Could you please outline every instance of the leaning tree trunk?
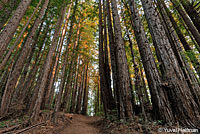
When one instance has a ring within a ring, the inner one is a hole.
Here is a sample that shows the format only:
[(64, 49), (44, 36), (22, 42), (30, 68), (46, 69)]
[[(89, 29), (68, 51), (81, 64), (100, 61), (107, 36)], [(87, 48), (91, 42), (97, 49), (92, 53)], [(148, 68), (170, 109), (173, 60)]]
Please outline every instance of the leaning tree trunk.
[[(47, 34), (50, 26), (50, 21), (45, 22), (46, 24), (46, 26), (43, 32), (43, 35), (41, 35), (40, 42), (38, 42), (38, 51), (36, 55), (35, 56), (35, 61), (31, 67), (30, 71), (25, 81), (24, 82), (22, 89), (23, 89), (22, 95), (23, 97), (19, 99), (19, 102), (24, 103), (25, 99), (26, 98), (30, 98), (28, 93), (30, 92), (30, 88), (33, 84), (35, 80), (32, 78), (35, 78), (38, 70), (40, 66), (41, 63), (40, 63), (45, 57), (46, 59), (46, 53), (44, 56), (43, 52), (47, 49), (45, 48), (43, 51), (42, 48), (43, 48), (45, 44), (45, 39), (49, 37), (48, 36)], [(45, 46), (46, 48), (47, 46), (47, 45)]]
[[(72, 112), (75, 113), (77, 112), (77, 109), (78, 99), (80, 95), (80, 88), (82, 76), (82, 73), (84, 70), (83, 66), (79, 66), (80, 70), (80, 74), (78, 71), (77, 75), (77, 79), (78, 77), (75, 88), (77, 89), (75, 89), (77, 93), (76, 97), (77, 96), (76, 98), (75, 96), (72, 106), (73, 107)], [(79, 58), (79, 64), (81, 60)]]
[(155, 60), (151, 51), (150, 45), (149, 45), (147, 37), (146, 38), (144, 28), (143, 26), (134, 0), (133, 0), (129, 2), (133, 24), (134, 32), (139, 49), (143, 64), (147, 78), (148, 84), (150, 89), (152, 105), (153, 107), (154, 116), (158, 119), (164, 120), (166, 122), (172, 122), (174, 119), (173, 114), (169, 105), (169, 102), (161, 85), (160, 84), (162, 81), (158, 70), (156, 65)]
[(171, 13), (165, 4), (163, 0), (159, 0), (160, 4), (161, 2), (160, 7), (162, 3), (162, 5), (166, 12), (168, 17), (169, 17), (170, 20), (180, 40), (183, 46), (186, 51), (190, 52), (190, 54), (187, 54), (191, 61), (193, 65), (199, 76), (200, 76), (200, 63), (199, 63), (197, 58), (196, 58), (195, 54), (190, 46), (187, 42), (185, 38), (177, 24), (174, 19)]
[(175, 119), (179, 121), (182, 125), (190, 125), (188, 126), (198, 125), (197, 120), (199, 117), (198, 107), (194, 100), (194, 99), (186, 82), (181, 69), (175, 56), (165, 32), (154, 6), (152, 0), (142, 0), (142, 4), (144, 9), (145, 14), (153, 41), (153, 43), (156, 49), (157, 56), (159, 56), (161, 61), (160, 61), (164, 72), (162, 72), (163, 78), (162, 87), (166, 90), (167, 96), (170, 102), (170, 106), (174, 115), (175, 115)]
[(68, 23), (68, 22), (70, 15), (71, 11), (72, 3), (71, 3), (69, 8), (68, 11), (67, 17), (66, 17), (64, 26), (62, 30), (62, 36), (59, 43), (58, 48), (58, 52), (56, 56), (56, 60), (54, 64), (54, 68), (53, 71), (54, 71), (52, 76), (51, 76), (49, 84), (47, 88), (48, 88), (47, 90), (47, 94), (45, 94), (45, 102), (43, 103), (47, 104), (48, 109), (49, 107), (49, 99), (51, 91), (53, 88), (54, 81), (56, 76), (57, 69), (59, 65), (59, 61), (60, 57), (63, 44), (64, 38), (66, 34)]
[(76, 64), (74, 63), (78, 60), (76, 60), (78, 57), (77, 58), (78, 54), (79, 53), (75, 53), (75, 49), (76, 51), (79, 47), (79, 43), (81, 32), (80, 34), (81, 23), (81, 19), (80, 17), (79, 23), (77, 27), (76, 37), (74, 41), (74, 44), (72, 49), (73, 49), (72, 51), (70, 64), (68, 69), (69, 71), (67, 79), (65, 88), (65, 92), (63, 96), (63, 101), (61, 105), (61, 109), (62, 107), (64, 111), (68, 109), (65, 109), (68, 107), (70, 95), (72, 90), (70, 87), (72, 80), (73, 71), (71, 71), (74, 67)]
[[(144, 98), (142, 94), (142, 85), (141, 76), (139, 75), (139, 71), (138, 64), (136, 62), (135, 56), (133, 50), (133, 44), (131, 39), (129, 33), (127, 26), (127, 24), (125, 18), (124, 12), (122, 8), (122, 4), (121, 6), (121, 8), (122, 12), (121, 10), (123, 21), (124, 19), (126, 33), (128, 38), (130, 50), (131, 51), (132, 61), (134, 70), (135, 78), (135, 90), (138, 96), (140, 104), (142, 111), (143, 117), (144, 115), (145, 122), (147, 122), (147, 118), (144, 108)], [(133, 99), (132, 103), (135, 103), (135, 99), (134, 101)], [(134, 110), (134, 106), (135, 104), (133, 106), (133, 112)]]
[[(142, 86), (145, 99), (144, 100), (145, 106), (149, 106), (147, 107), (151, 106), (150, 100), (149, 97), (147, 90), (147, 89), (144, 77), (142, 66), (140, 66), (140, 72), (142, 80)], [(141, 63), (140, 62), (140, 64), (141, 64)]]
[(171, 0), (171, 1), (175, 7), (176, 9), (179, 13), (182, 18), (186, 24), (188, 28), (192, 34), (199, 46), (200, 46), (200, 33), (199, 32), (191, 21), (189, 17), (185, 11), (183, 9), (180, 3), (176, 0)]
[[(34, 37), (40, 23), (41, 23), (43, 15), (44, 15), (46, 9), (49, 2), (49, 0), (46, 0), (42, 7), (40, 11), (39, 17), (35, 20), (34, 25), (27, 39), (21, 52), (21, 54), (18, 59), (15, 65), (14, 69), (9, 77), (6, 87), (4, 95), (2, 99), (1, 108), (1, 114), (3, 114), (7, 112), (11, 99), (11, 96), (13, 92), (19, 76), (20, 76), (20, 74), (24, 65), (24, 63), (26, 59), (28, 53), (31, 48), (31, 46), (34, 41)], [(25, 1), (27, 0), (23, 0)]]
[[(17, 0), (8, 0), (10, 1), (6, 0), (1, 0), (0, 4), (1, 4), (2, 1), (3, 5), (0, 5), (0, 12), (1, 13), (0, 16), (0, 32), (1, 30), (9, 19), (9, 18), (12, 14), (12, 11), (16, 9), (15, 7), (17, 6), (18, 2)], [(5, 6), (5, 7), (2, 6), (6, 5)]]
[(32, 0), (22, 0), (11, 18), (8, 23), (3, 30), (0, 35), (0, 56), (1, 58), (3, 54), (11, 40), (20, 22)]
[(186, 56), (183, 54), (183, 50), (181, 45), (178, 40), (178, 38), (173, 27), (171, 22), (167, 15), (167, 14), (163, 8), (162, 4), (159, 2), (158, 1), (158, 5), (162, 18), (163, 22), (163, 26), (165, 30), (167, 36), (169, 40), (169, 42), (173, 51), (182, 70), (187, 82), (191, 92), (194, 98), (194, 99), (198, 106), (200, 106), (200, 102), (199, 95), (200, 97), (199, 93), (198, 95), (200, 87), (199, 86), (198, 81), (189, 64), (186, 60)]
[(72, 95), (71, 104), (70, 113), (75, 113), (75, 107), (76, 101), (77, 91), (79, 76), (79, 72), (83, 72), (78, 70), (80, 70), (80, 58), (78, 58), (78, 64), (76, 65), (75, 72), (74, 82)]
[(86, 69), (86, 65), (83, 65), (83, 72), (81, 74), (81, 79), (79, 85), (78, 93), (77, 100), (76, 111), (75, 112), (76, 114), (80, 114), (81, 110), (81, 106), (83, 93), (84, 82), (85, 78)]
[(180, 0), (180, 1), (188, 15), (189, 15), (194, 24), (199, 32), (200, 34), (200, 17), (198, 11), (194, 9), (196, 8), (193, 7), (193, 4), (188, 0)]
[[(20, 104), (24, 104), (22, 103), (18, 100), (20, 100), (24, 97), (24, 93), (23, 95), (25, 89), (23, 88), (25, 83), (25, 81), (27, 77), (29, 69), (31, 62), (32, 58), (33, 59), (36, 47), (37, 42), (38, 44), (39, 37), (41, 33), (42, 27), (43, 29), (44, 19), (47, 17), (44, 17), (42, 23), (41, 23), (35, 38), (34, 44), (32, 44), (31, 50), (29, 52), (27, 58), (28, 56), (26, 63), (24, 67), (23, 72), (20, 77), (20, 79), (17, 85), (16, 90), (14, 95), (17, 95), (13, 97), (13, 99), (17, 99), (18, 101), (17, 103)], [(41, 50), (41, 46), (39, 49)], [(13, 100), (12, 101), (13, 103)]]
[(31, 121), (37, 121), (39, 115), (40, 107), (42, 102), (42, 98), (44, 93), (45, 86), (47, 81), (48, 74), (50, 69), (50, 65), (51, 65), (53, 59), (52, 58), (57, 45), (59, 35), (61, 28), (64, 18), (67, 6), (65, 5), (66, 6), (62, 6), (61, 11), (60, 17), (58, 19), (56, 26), (55, 32), (53, 37), (52, 44), (48, 53), (46, 61), (43, 70), (44, 68), (42, 78), (38, 93), (38, 96), (34, 107), (33, 110), (31, 117)]
[[(31, 16), (29, 18), (19, 35), (15, 41), (13, 45), (9, 50), (7, 54), (4, 56), (0, 65), (0, 70), (3, 68), (9, 59), (12, 53), (17, 46), (21, 38), (24, 33), (24, 32), (27, 28), (30, 23), (30, 22), (38, 9), (42, 1), (43, 0), (40, 0)], [(1, 57), (1, 54), (0, 56)], [(0, 59), (1, 61), (1, 58)]]
[[(58, 98), (56, 102), (56, 107), (55, 105), (53, 116), (54, 116), (53, 118), (53, 122), (56, 123), (57, 121), (57, 116), (56, 114), (60, 108), (61, 104), (61, 101), (63, 92), (66, 79), (66, 71), (67, 65), (68, 53), (68, 49), (69, 45), (71, 42), (71, 37), (73, 32), (73, 28), (75, 19), (75, 15), (77, 8), (78, 0), (76, 0), (76, 2), (73, 10), (72, 17), (72, 21), (70, 23), (70, 28), (68, 33), (69, 33), (67, 38), (67, 42), (66, 45), (67, 43), (66, 49), (64, 55), (63, 67), (62, 68), (61, 83), (60, 82), (59, 89)], [(63, 39), (62, 38), (61, 42), (62, 44), (64, 40), (64, 36)], [(66, 34), (66, 29), (65, 32), (64, 34)], [(66, 24), (66, 28), (67, 30), (67, 26)]]

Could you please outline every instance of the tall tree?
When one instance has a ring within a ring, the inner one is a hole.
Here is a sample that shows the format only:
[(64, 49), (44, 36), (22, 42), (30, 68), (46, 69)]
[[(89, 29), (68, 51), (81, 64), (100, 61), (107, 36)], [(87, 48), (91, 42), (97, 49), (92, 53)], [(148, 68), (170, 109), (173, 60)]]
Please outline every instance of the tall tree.
[(43, 68), (44, 69), (43, 72), (41, 85), (40, 85), (37, 99), (34, 107), (33, 110), (31, 117), (32, 122), (37, 121), (39, 114), (40, 108), (42, 101), (43, 94), (47, 79), (50, 68), (50, 66), (52, 62), (52, 58), (55, 51), (56, 46), (57, 46), (59, 34), (61, 30), (61, 28), (64, 18), (67, 6), (65, 5), (66, 3), (64, 2), (61, 9), (60, 17), (58, 19), (56, 26), (55, 32), (52, 40), (52, 44), (48, 53), (46, 60), (46, 62)]
[(186, 60), (186, 56), (183, 54), (183, 50), (180, 43), (179, 44), (178, 38), (173, 27), (171, 22), (166, 13), (165, 10), (161, 10), (163, 9), (162, 4), (159, 3), (158, 6), (159, 7), (163, 22), (163, 26), (165, 30), (167, 36), (169, 40), (169, 42), (173, 51), (182, 70), (185, 78), (186, 78), (188, 85), (197, 105), (199, 105), (200, 103), (198, 92), (199, 92), (198, 90), (200, 89), (199, 85), (194, 73), (193, 72), (189, 64)]
[(2, 56), (4, 52), (7, 48), (7, 47), (11, 40), (20, 22), (20, 21), (24, 15), (30, 4), (32, 0), (25, 0), (21, 1), (19, 5), (13, 14), (13, 15), (9, 21), (8, 23), (3, 30), (0, 35), (0, 57)]
[(1, 3), (0, 4), (2, 3), (4, 4), (0, 5), (0, 14), (1, 12), (0, 19), (0, 31), (2, 29), (8, 20), (11, 15), (12, 15), (12, 11), (15, 10), (17, 5), (18, 5), (18, 1), (16, 0), (8, 0), (10, 1), (6, 0), (1, 0)]
[(159, 6), (161, 6), (162, 11), (163, 9), (164, 8), (167, 14), (168, 15), (171, 22), (181, 42), (185, 50), (189, 52), (191, 54), (188, 54), (188, 55), (190, 59), (193, 64), (194, 67), (198, 74), (199, 76), (200, 74), (200, 66), (198, 60), (195, 56), (195, 54), (192, 49), (190, 45), (189, 45), (180, 29), (177, 24), (172, 15), (170, 11), (167, 7), (163, 0), (159, 0), (158, 3), (159, 1)]
[[(107, 89), (106, 82), (105, 74), (104, 70), (105, 72), (104, 68), (105, 64), (104, 66), (104, 58), (103, 43), (103, 29), (102, 20), (103, 22), (102, 17), (102, 1), (100, 0), (99, 3), (99, 70), (100, 82), (100, 86), (101, 92), (104, 94), (102, 95), (106, 97), (105, 91), (107, 90), (106, 87)], [(105, 100), (103, 100), (104, 108), (105, 113), (107, 113), (107, 105)]]
[(111, 0), (112, 10), (113, 19), (114, 29), (115, 38), (116, 42), (115, 42), (117, 46), (116, 51), (117, 58), (118, 72), (118, 77), (119, 75), (118, 82), (120, 83), (119, 85), (119, 89), (122, 99), (122, 100), (126, 114), (128, 119), (131, 120), (133, 119), (133, 115), (131, 99), (131, 94), (130, 85), (128, 69), (127, 60), (126, 54), (124, 46), (124, 41), (122, 37), (122, 32), (120, 24), (120, 20), (117, 8), (117, 4), (116, 0)]
[(193, 22), (200, 34), (200, 17), (197, 10), (195, 9), (193, 3), (188, 0), (180, 0), (181, 3), (189, 16)]
[(61, 108), (63, 108), (63, 110), (68, 110), (66, 109), (68, 106), (69, 98), (71, 94), (72, 88), (71, 90), (70, 86), (72, 83), (72, 79), (73, 71), (71, 71), (75, 66), (76, 64), (74, 63), (78, 60), (76, 60), (78, 57), (78, 53), (75, 53), (75, 50), (79, 48), (79, 43), (80, 37), (81, 31), (80, 33), (81, 24), (81, 20), (78, 21), (80, 22), (76, 25), (78, 25), (77, 28), (76, 36), (74, 42), (74, 44), (72, 48), (73, 49), (72, 51), (70, 64), (68, 69), (69, 71), (66, 81), (65, 89), (65, 93), (63, 95), (63, 101), (61, 105)]
[(105, 10), (107, 14), (106, 17), (107, 15), (107, 26), (108, 30), (109, 42), (110, 54), (111, 66), (112, 76), (113, 84), (114, 96), (115, 104), (117, 104), (118, 110), (118, 117), (120, 114), (119, 97), (118, 83), (117, 79), (118, 79), (117, 69), (116, 54), (116, 47), (113, 31), (112, 21), (110, 7), (110, 1), (108, 0), (106, 0), (106, 10)]
[(89, 67), (89, 61), (86, 66), (86, 74), (85, 81), (84, 92), (83, 99), (82, 110), (82, 114), (85, 115), (86, 115), (87, 111), (88, 101), (88, 94), (89, 90), (88, 92), (89, 84), (89, 75), (88, 77), (89, 73), (88, 69)]
[(147, 38), (145, 35), (144, 27), (143, 27), (139, 13), (137, 9), (137, 7), (134, 0), (133, 0), (129, 2), (131, 13), (133, 24), (134, 32), (139, 49), (143, 64), (147, 78), (150, 89), (152, 105), (153, 105), (153, 112), (155, 113), (154, 115), (157, 119), (161, 119), (167, 122), (172, 122), (174, 119), (173, 114), (169, 105), (169, 102), (167, 98), (166, 97), (164, 90), (160, 84), (161, 82), (162, 84), (162, 80), (160, 76), (159, 71), (156, 65), (155, 60), (151, 51), (150, 44), (149, 46)]
[[(0, 71), (3, 67), (3, 65), (4, 67), (6, 63), (10, 57), (12, 53), (18, 44), (20, 40), (26, 29), (30, 23), (35, 14), (39, 7), (42, 1), (43, 0), (40, 0), (31, 16), (29, 18), (19, 35), (12, 46), (9, 50), (7, 54), (4, 56), (2, 61), (0, 65)], [(0, 57), (2, 56), (1, 54)]]
[(41, 8), (39, 17), (35, 20), (34, 25), (32, 28), (31, 32), (28, 37), (25, 43), (21, 53), (17, 61), (16, 62), (14, 69), (8, 79), (8, 81), (6, 85), (6, 87), (3, 98), (2, 97), (1, 110), (1, 114), (5, 114), (7, 112), (8, 108), (9, 105), (11, 100), (11, 96), (13, 92), (19, 76), (22, 70), (25, 60), (30, 49), (34, 40), (34, 37), (40, 23), (41, 23), (43, 15), (44, 15), (46, 9), (49, 2), (49, 0), (46, 0), (42, 8)]
[(174, 5), (176, 9), (179, 13), (182, 18), (190, 31), (198, 44), (200, 47), (200, 34), (196, 27), (194, 25), (191, 20), (187, 14), (183, 9), (181, 3), (180, 5), (179, 1), (175, 0), (171, 0), (171, 1)]
[[(166, 90), (167, 88), (167, 94), (168, 98), (171, 103), (172, 111), (175, 116), (176, 120), (179, 120), (179, 122), (185, 125), (189, 125), (192, 126), (195, 124), (197, 125), (196, 119), (198, 118), (199, 113), (197, 104), (196, 104), (188, 86), (183, 75), (183, 73), (180, 67), (172, 49), (170, 45), (169, 39), (167, 37), (158, 15), (156, 11), (152, 1), (150, 0), (141, 0), (150, 31), (152, 38), (156, 51), (159, 62), (161, 62), (161, 70), (163, 77), (163, 81), (167, 84), (163, 85)], [(180, 94), (184, 92), (186, 94)], [(183, 111), (187, 111), (188, 112), (183, 112)]]

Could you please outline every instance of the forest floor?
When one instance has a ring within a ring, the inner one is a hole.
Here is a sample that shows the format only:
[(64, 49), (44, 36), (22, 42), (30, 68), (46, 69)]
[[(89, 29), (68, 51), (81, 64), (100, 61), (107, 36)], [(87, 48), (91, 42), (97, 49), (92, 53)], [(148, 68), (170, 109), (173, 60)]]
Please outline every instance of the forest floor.
[(37, 122), (33, 124), (27, 126), (21, 124), (27, 124), (27, 120), (25, 119), (23, 120), (18, 118), (14, 119), (4, 120), (6, 121), (0, 121), (0, 134), (100, 134), (100, 128), (98, 128), (95, 124), (103, 119), (102, 117), (94, 116), (87, 116), (75, 114), (67, 114), (59, 113), (58, 116), (58, 121), (56, 125), (54, 124), (49, 120), (48, 121), (49, 115), (49, 113), (45, 112), (45, 114), (43, 111), (41, 115), (40, 113), (40, 120)]
[[(136, 116), (135, 117), (134, 121), (130, 123), (124, 123), (117, 121), (113, 120), (109, 120), (99, 116), (87, 116), (75, 114), (67, 114), (59, 113), (58, 119), (58, 123), (55, 125), (49, 120), (48, 119), (49, 114), (45, 113), (44, 115), (44, 113), (39, 116), (41, 116), (40, 121), (34, 124), (21, 128), (17, 125), (19, 125), (16, 120), (20, 120), (18, 119), (12, 120), (12, 122), (8, 121), (3, 123), (5, 124), (8, 123), (7, 127), (1, 128), (0, 129), (0, 134), (2, 133), (11, 134), (169, 134), (171, 133), (159, 132), (160, 128), (164, 128), (168, 127), (169, 129), (169, 126), (163, 126), (158, 123), (160, 122), (148, 122), (148, 126), (144, 124), (143, 120)], [(9, 122), (11, 124), (16, 124), (14, 125), (9, 126)], [(178, 126), (173, 126), (174, 129)]]
[(100, 129), (94, 125), (97, 122), (103, 118), (99, 117), (93, 117), (81, 115), (75, 114), (63, 114), (63, 117), (60, 116), (59, 120), (58, 118), (58, 124), (56, 125), (52, 124), (49, 120), (46, 125), (42, 126), (39, 125), (39, 126), (29, 130), (21, 134), (100, 134)]
[(71, 122), (64, 130), (59, 133), (60, 134), (100, 134), (100, 129), (94, 126), (95, 123), (101, 119), (100, 117), (92, 117), (80, 115), (73, 115), (71, 121)]

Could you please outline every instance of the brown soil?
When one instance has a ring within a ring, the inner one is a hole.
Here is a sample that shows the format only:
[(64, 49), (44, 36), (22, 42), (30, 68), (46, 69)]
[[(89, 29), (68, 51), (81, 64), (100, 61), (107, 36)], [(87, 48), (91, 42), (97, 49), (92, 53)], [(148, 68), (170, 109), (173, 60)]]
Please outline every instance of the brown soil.
[[(156, 122), (148, 122), (148, 124), (144, 124), (144, 121), (137, 116), (135, 116), (135, 120), (133, 122), (127, 123), (122, 123), (118, 121), (110, 120), (106, 119), (102, 117), (94, 117), (86, 116), (75, 114), (70, 114), (58, 113), (58, 121), (56, 125), (54, 124), (43, 115), (47, 115), (46, 114), (42, 114), (40, 120), (35, 125), (25, 126), (21, 128), (16, 125), (19, 125), (16, 120), (9, 123), (5, 122), (4, 123), (8, 124), (15, 123), (15, 125), (14, 126), (10, 126), (3, 129), (0, 128), (0, 133), (5, 132), (5, 130), (10, 134), (14, 134), (18, 132), (22, 132), (19, 134), (167, 134), (163, 132), (158, 132), (159, 128), (172, 128), (181, 127), (176, 125), (174, 126), (161, 125)], [(24, 130), (26, 131), (21, 131)]]
[(93, 125), (94, 124), (99, 120), (99, 117), (92, 117), (80, 115), (72, 115), (72, 119), (70, 124), (66, 127), (65, 127), (63, 131), (59, 132), (59, 134), (100, 134), (99, 131), (100, 130)]
[(42, 126), (40, 125), (22, 133), (23, 134), (100, 134), (100, 129), (96, 124), (96, 122), (100, 122), (98, 121), (103, 119), (100, 117), (93, 117), (80, 115), (74, 114), (66, 114), (60, 113), (58, 117), (58, 124), (56, 125), (52, 124), (52, 123), (49, 119), (46, 124)]

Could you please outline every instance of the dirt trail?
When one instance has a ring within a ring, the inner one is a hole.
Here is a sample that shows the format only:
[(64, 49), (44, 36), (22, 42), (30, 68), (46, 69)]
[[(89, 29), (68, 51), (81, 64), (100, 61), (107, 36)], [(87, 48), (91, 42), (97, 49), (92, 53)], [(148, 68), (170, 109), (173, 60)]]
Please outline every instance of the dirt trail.
[(97, 117), (92, 117), (80, 115), (73, 115), (72, 118), (70, 125), (67, 126), (64, 130), (59, 133), (62, 134), (100, 134), (99, 129), (92, 125), (93, 123), (97, 122), (99, 118)]

